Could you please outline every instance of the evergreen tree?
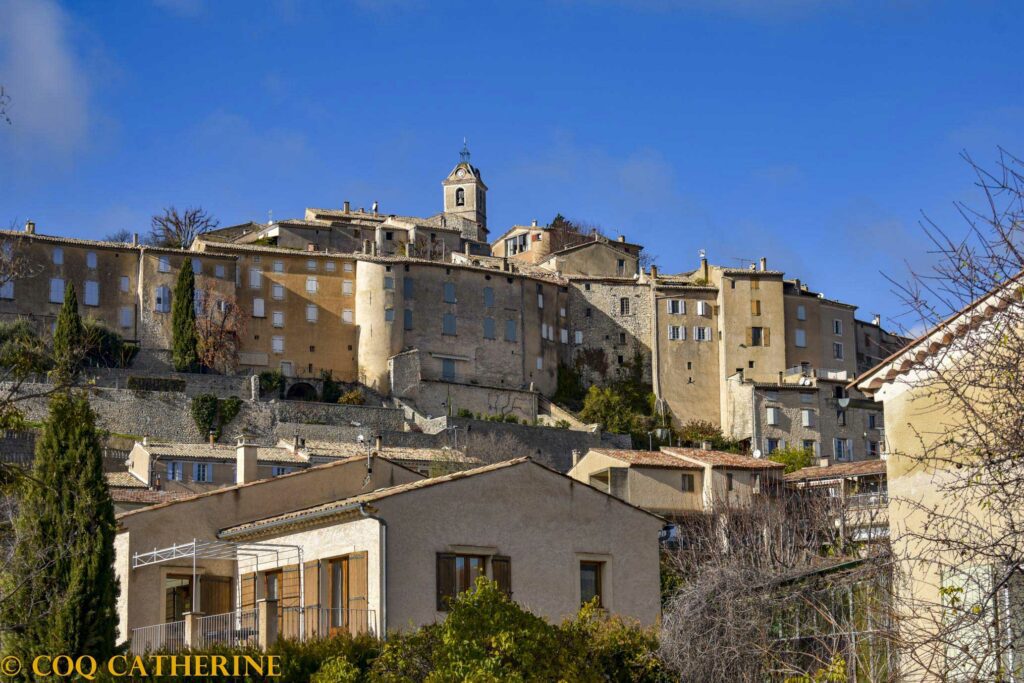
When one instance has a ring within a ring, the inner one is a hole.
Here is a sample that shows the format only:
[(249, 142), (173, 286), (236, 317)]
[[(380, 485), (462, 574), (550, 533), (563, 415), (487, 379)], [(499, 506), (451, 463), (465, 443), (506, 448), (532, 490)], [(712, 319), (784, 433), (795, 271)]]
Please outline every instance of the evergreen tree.
[(113, 503), (103, 473), (100, 439), (87, 399), (59, 391), (50, 400), (49, 414), (36, 448), (32, 477), (24, 485), (15, 526), (17, 541), (6, 582), (10, 596), (0, 606), (0, 622), (10, 630), (3, 639), (3, 649), (27, 662), (39, 654), (91, 655), (103, 660), (115, 652), (117, 621), (116, 603), (119, 587), (114, 571), (114, 540), (116, 527)]
[(51, 377), (55, 383), (61, 385), (71, 384), (77, 377), (86, 351), (84, 327), (78, 311), (78, 301), (74, 286), (70, 282), (66, 285), (63, 304), (58, 316), (53, 338), (53, 349), (54, 363)]
[(195, 280), (190, 258), (186, 258), (180, 271), (174, 293), (172, 309), (172, 360), (175, 370), (182, 372), (191, 372), (196, 370), (199, 362), (198, 349), (198, 338), (195, 309)]

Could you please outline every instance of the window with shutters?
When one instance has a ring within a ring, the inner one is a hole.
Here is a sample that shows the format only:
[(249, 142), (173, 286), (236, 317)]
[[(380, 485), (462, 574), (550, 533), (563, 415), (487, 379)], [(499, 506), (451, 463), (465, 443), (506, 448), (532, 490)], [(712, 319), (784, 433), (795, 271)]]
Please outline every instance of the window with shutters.
[(353, 291), (353, 282), (350, 280), (344, 280), (342, 283), (342, 294), (347, 296), (352, 295)]
[(273, 336), (271, 342), (272, 340), (272, 352), (276, 354), (284, 354), (284, 336)]
[(505, 327), (505, 340), (511, 342), (515, 342), (517, 339), (517, 325), (515, 320), (507, 319)]
[(710, 315), (711, 311), (710, 304), (705, 301), (697, 301), (697, 314), (703, 316)]
[(568, 330), (564, 328), (560, 328), (560, 343), (564, 344), (568, 344)]
[(795, 343), (796, 347), (802, 348), (806, 348), (806, 334), (805, 330), (801, 329), (795, 329)]
[(52, 303), (63, 303), (65, 288), (64, 280), (61, 278), (50, 278), (49, 301)]
[(352, 262), (345, 262), (343, 265), (343, 272), (352, 272), (354, 271), (353, 264)]
[(581, 604), (586, 604), (596, 600), (596, 607), (603, 607), (602, 578), (604, 563), (595, 561), (581, 561), (579, 567)]
[(813, 410), (805, 408), (801, 410), (801, 422), (803, 427), (814, 427), (814, 414)]
[(667, 301), (668, 313), (673, 314), (685, 314), (685, 301), (681, 299), (669, 299)]
[(772, 426), (777, 426), (779, 423), (780, 413), (780, 409), (777, 407), (768, 407), (766, 410), (766, 424)]
[(685, 326), (671, 325), (668, 328), (668, 339), (671, 341), (679, 341), (685, 339)]
[(751, 279), (750, 284), (750, 289), (753, 290), (759, 290), (760, 288), (760, 280), (755, 278), (756, 279)]
[(213, 481), (213, 465), (210, 463), (194, 463), (193, 468), (193, 481), (198, 482), (203, 482), (208, 483)]
[(309, 294), (316, 294), (318, 291), (318, 280), (316, 276), (310, 276), (306, 278), (306, 292)]
[(386, 308), (384, 312), (385, 314), (385, 322), (393, 322), (395, 318), (395, 313), (394, 308)]
[(490, 317), (485, 317), (483, 320), (483, 335), (485, 339), (495, 339), (495, 322), (494, 318)]
[(84, 296), (84, 303), (88, 306), (99, 306), (99, 282), (92, 280), (85, 281)]
[(508, 556), (491, 556), (491, 565), (492, 579), (496, 583), (498, 588), (511, 598), (512, 594), (511, 573), (511, 562)]
[(314, 259), (308, 259), (306, 263), (306, 267), (308, 271), (317, 271), (317, 261)]
[(806, 307), (802, 304), (797, 306), (796, 312), (796, 316), (797, 320), (803, 321), (807, 319), (806, 311)]
[(56, 265), (63, 265), (63, 249), (60, 247), (54, 247), (52, 254), (52, 262)]
[(168, 480), (173, 481), (183, 481), (183, 463), (179, 461), (171, 461), (167, 462), (166, 475)]
[(457, 333), (456, 315), (449, 313), (445, 313), (443, 316), (442, 334), (448, 336), (455, 336)]
[[(405, 276), (403, 279), (403, 296), (407, 299), (413, 299), (414, 297), (415, 280), (409, 276)], [(346, 293), (352, 293), (350, 291)]]
[(756, 299), (751, 300), (751, 314), (755, 316), (761, 316), (761, 301)]
[(325, 264), (325, 270), (328, 272), (335, 272), (336, 270), (336, 263), (333, 261), (327, 261)]
[(192, 258), (191, 262), (194, 274), (202, 274), (202, 264), (200, 258)]
[(167, 313), (171, 311), (171, 292), (169, 286), (160, 286), (156, 288), (154, 300), (156, 312)]
[(367, 553), (360, 552), (328, 560), (326, 576), (327, 582), (326, 598), (329, 614), (326, 620), (330, 635), (345, 631), (352, 634), (365, 633), (371, 625), (368, 618), (368, 576)]
[(492, 287), (484, 287), (483, 292), (484, 307), (488, 308), (494, 308), (494, 291)]
[(276, 283), (272, 284), (272, 298), (279, 301), (284, 299), (284, 293), (285, 291), (283, 285)]
[(249, 271), (249, 284), (250, 288), (255, 289), (259, 289), (262, 284), (262, 274), (260, 270), (252, 267)]
[(284, 328), (284, 311), (274, 311), (272, 314), (272, 323), (273, 327), (278, 328)]
[(134, 318), (134, 308), (130, 306), (123, 306), (119, 308), (119, 324), (121, 328), (128, 329), (133, 328)]
[(128, 276), (120, 276), (119, 281), (119, 288), (121, 292), (128, 292), (130, 288), (130, 280)]
[(583, 345), (583, 332), (578, 330), (574, 334), (574, 340), (576, 345)]
[(442, 379), (446, 381), (453, 381), (456, 379), (455, 360), (446, 358), (447, 359), (442, 359)]
[(350, 324), (354, 322), (354, 315), (352, 309), (343, 309), (342, 314), (342, 321), (345, 323), (350, 323)]
[(386, 290), (394, 290), (395, 286), (394, 277), (392, 276), (384, 276), (384, 283), (383, 288)]
[(95, 252), (89, 251), (86, 255), (86, 265), (88, 269), (97, 269), (97, 257)]
[(278, 273), (284, 273), (284, 262), (280, 260), (275, 260), (272, 266), (273, 272)]
[(308, 304), (306, 307), (306, 318), (307, 322), (316, 323), (318, 320), (318, 306), (314, 304)]
[(681, 492), (693, 492), (695, 489), (695, 478), (693, 474), (682, 473), (681, 478)]
[(445, 303), (456, 303), (457, 301), (456, 297), (455, 284), (451, 282), (445, 282), (443, 286), (443, 295)]
[(762, 327), (751, 327), (748, 331), (748, 346), (763, 346), (764, 336)]
[(264, 299), (260, 298), (253, 298), (253, 316), (259, 318), (265, 317), (265, 304)]
[(702, 341), (712, 341), (712, 332), (710, 327), (696, 326), (698, 327), (694, 327), (694, 340), (699, 342)]
[(485, 568), (486, 560), (485, 556), (439, 553), (436, 560), (437, 597), (436, 604), (438, 611), (448, 611), (451, 601), (460, 594), (474, 588), (476, 579), (482, 576), (486, 576)]

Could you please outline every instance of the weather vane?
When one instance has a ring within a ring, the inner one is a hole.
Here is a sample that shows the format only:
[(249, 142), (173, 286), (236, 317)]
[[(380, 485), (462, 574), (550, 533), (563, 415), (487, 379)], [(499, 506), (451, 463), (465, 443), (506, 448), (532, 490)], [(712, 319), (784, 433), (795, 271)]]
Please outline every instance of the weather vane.
[(470, 157), (470, 152), (468, 148), (468, 141), (464, 136), (464, 143), (463, 148), (460, 153), (461, 160), (464, 162), (469, 163)]

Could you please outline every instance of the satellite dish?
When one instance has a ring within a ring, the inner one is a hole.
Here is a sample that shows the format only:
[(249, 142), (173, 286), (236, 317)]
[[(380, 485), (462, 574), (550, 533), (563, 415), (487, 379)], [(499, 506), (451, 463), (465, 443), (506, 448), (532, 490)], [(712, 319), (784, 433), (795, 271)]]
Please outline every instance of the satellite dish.
[(845, 397), (843, 398), (839, 398), (838, 401), (838, 405), (843, 408), (847, 408), (848, 407), (850, 402), (850, 398), (849, 397)]
[(762, 456), (762, 451), (759, 449), (754, 449), (753, 453), (753, 457), (756, 458), (761, 458)]

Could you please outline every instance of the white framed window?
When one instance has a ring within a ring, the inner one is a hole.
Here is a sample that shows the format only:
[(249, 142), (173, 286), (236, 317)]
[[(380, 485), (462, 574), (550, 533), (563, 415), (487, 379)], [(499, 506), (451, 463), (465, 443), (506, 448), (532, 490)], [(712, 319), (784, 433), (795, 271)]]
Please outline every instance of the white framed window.
[(538, 300), (538, 308), (543, 308), (544, 306), (544, 296), (542, 292), (538, 292), (537, 296)]
[(844, 359), (844, 347), (842, 342), (833, 342), (833, 355), (834, 359), (839, 360)]
[(224, 278), (226, 275), (226, 267), (222, 264), (215, 264), (215, 276), (218, 278)]
[(198, 275), (202, 273), (202, 263), (199, 258), (193, 257), (191, 260), (191, 262), (194, 273)]
[(281, 466), (272, 466), (272, 476), (276, 477), (288, 474), (293, 471), (293, 467)]
[(170, 256), (159, 256), (158, 259), (158, 271), (166, 273), (166, 272), (170, 272)]
[(681, 299), (669, 299), (667, 302), (667, 309), (669, 314), (685, 314), (685, 301)]
[(560, 307), (559, 312), (559, 317), (564, 318), (566, 317), (566, 308), (564, 307)]
[(63, 303), (65, 287), (64, 280), (61, 278), (50, 278), (49, 302), (54, 303)]
[(265, 317), (265, 303), (264, 299), (260, 298), (253, 298), (253, 316), (259, 318)]
[(317, 323), (318, 319), (318, 306), (314, 304), (308, 304), (306, 307), (306, 318), (307, 322)]
[(563, 345), (568, 343), (568, 330), (564, 328), (560, 328), (560, 341)]
[(353, 280), (343, 280), (342, 285), (342, 291), (343, 295), (352, 295), (353, 291)]
[(284, 311), (272, 311), (272, 323), (273, 327), (278, 328), (284, 328)]
[(284, 273), (284, 262), (281, 260), (274, 260), (272, 266), (273, 272), (278, 273)]
[(251, 268), (249, 271), (249, 284), (250, 288), (257, 289), (261, 288), (262, 284), (262, 273), (259, 269), (255, 268)]
[(193, 463), (193, 481), (198, 482), (203, 482), (208, 483), (213, 481), (213, 463)]
[(130, 286), (130, 278), (127, 276), (120, 276), (119, 281), (119, 288), (121, 292), (129, 292)]
[(843, 321), (840, 319), (833, 319), (833, 331), (835, 335), (843, 335)]
[(354, 319), (353, 311), (350, 309), (344, 309), (342, 312), (342, 321), (345, 323), (353, 323)]
[(307, 259), (306, 266), (307, 270), (312, 272), (317, 270), (317, 261), (314, 259)]
[(679, 341), (685, 339), (685, 326), (675, 325), (668, 325), (668, 339), (671, 341)]
[(796, 309), (796, 316), (797, 320), (804, 321), (807, 319), (806, 312), (806, 308), (804, 304), (799, 304)]
[(583, 345), (583, 331), (576, 330), (574, 336), (574, 340), (576, 345)]
[(802, 329), (795, 329), (795, 343), (796, 347), (802, 348), (806, 348), (806, 331)]
[(84, 288), (84, 303), (88, 306), (99, 306), (99, 282), (94, 280), (86, 280)]
[(336, 263), (330, 260), (325, 263), (325, 268), (326, 272), (336, 272)]
[(318, 280), (316, 276), (310, 276), (306, 278), (306, 292), (310, 294), (316, 294), (318, 290)]
[(179, 461), (171, 461), (166, 463), (166, 476), (168, 481), (181, 481), (183, 478), (183, 463)]
[(810, 393), (802, 392), (800, 395), (800, 402), (806, 404), (810, 404), (814, 402), (814, 394)]
[(814, 427), (814, 410), (807, 408), (803, 408), (805, 409), (801, 409), (801, 423), (803, 427)]
[(86, 265), (88, 269), (97, 269), (97, 256), (95, 252), (90, 251), (86, 253)]
[(276, 354), (284, 354), (284, 336), (273, 336), (271, 340), (271, 344), (272, 352)]
[(132, 329), (134, 322), (134, 307), (130, 306), (123, 306), (119, 308), (119, 326), (124, 329)]
[(699, 342), (702, 341), (712, 341), (712, 331), (711, 327), (697, 326), (694, 329), (694, 340)]
[(834, 455), (836, 460), (849, 460), (853, 457), (852, 439), (834, 438)]
[(278, 283), (272, 283), (271, 289), (272, 299), (280, 301), (284, 299), (285, 291), (283, 285)]
[(14, 298), (14, 280), (9, 280), (0, 285), (0, 299), (13, 300)]
[(171, 311), (171, 296), (170, 287), (162, 285), (155, 288), (154, 303), (154, 310), (158, 312), (166, 313)]
[(542, 323), (541, 334), (542, 339), (547, 339), (548, 337), (548, 327), (546, 323)]
[(780, 413), (780, 409), (777, 407), (768, 407), (766, 410), (766, 424), (771, 426), (775, 426), (779, 425)]
[(349, 273), (353, 272), (353, 266), (352, 262), (345, 261), (343, 265), (343, 272), (347, 272)]
[(538, 370), (542, 370), (543, 368), (543, 357), (537, 355), (536, 360), (536, 369)]
[(697, 314), (703, 316), (711, 314), (711, 309), (709, 303), (705, 301), (697, 301)]
[(54, 247), (52, 253), (52, 262), (56, 265), (62, 265), (64, 261), (63, 249), (60, 247)]

